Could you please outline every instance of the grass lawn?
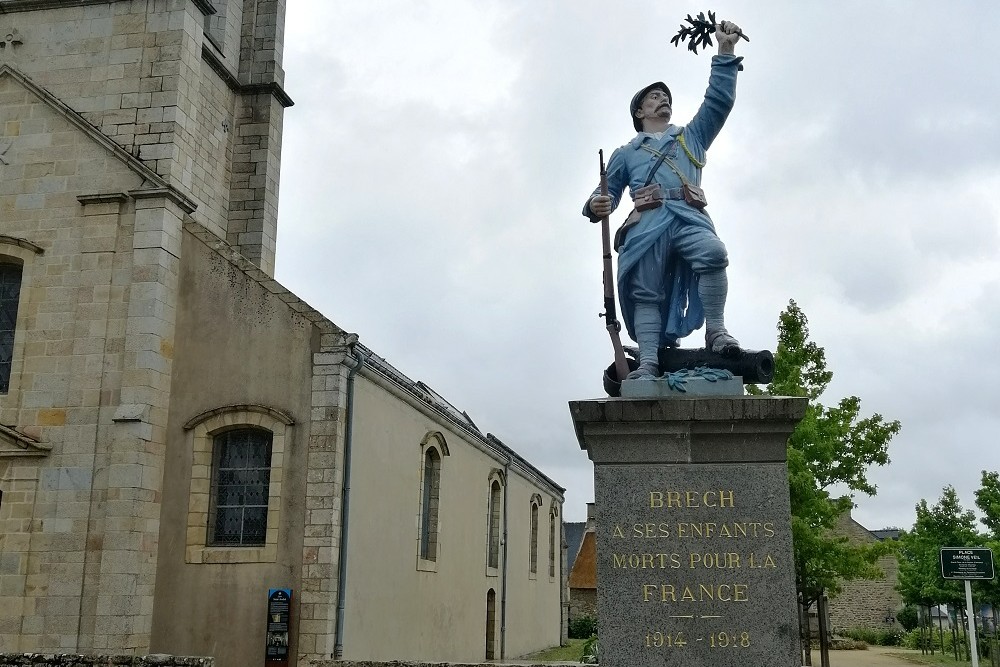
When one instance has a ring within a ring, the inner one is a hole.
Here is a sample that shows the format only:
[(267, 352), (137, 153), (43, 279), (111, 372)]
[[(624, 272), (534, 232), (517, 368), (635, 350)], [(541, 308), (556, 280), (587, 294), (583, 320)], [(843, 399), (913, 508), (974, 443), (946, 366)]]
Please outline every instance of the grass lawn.
[[(923, 655), (918, 651), (908, 651), (905, 655), (906, 659), (918, 664), (933, 665), (946, 665), (950, 667), (971, 667), (971, 661), (962, 660), (956, 661), (951, 653), (943, 655), (938, 652), (933, 655), (928, 654)], [(980, 667), (989, 667), (991, 663), (988, 658), (981, 658), (979, 662)]]
[(579, 661), (581, 656), (586, 639), (569, 639), (567, 646), (557, 646), (524, 656), (518, 659), (540, 662), (561, 661)]
[[(955, 660), (951, 652), (943, 654), (936, 651), (934, 655), (928, 654), (923, 654), (918, 650), (913, 650), (896, 647), (873, 647), (888, 654), (897, 656), (918, 665), (944, 666), (951, 667), (971, 667), (971, 661), (965, 660)], [(980, 667), (991, 667), (991, 660), (987, 657), (979, 660)], [(814, 660), (814, 665), (819, 663)]]

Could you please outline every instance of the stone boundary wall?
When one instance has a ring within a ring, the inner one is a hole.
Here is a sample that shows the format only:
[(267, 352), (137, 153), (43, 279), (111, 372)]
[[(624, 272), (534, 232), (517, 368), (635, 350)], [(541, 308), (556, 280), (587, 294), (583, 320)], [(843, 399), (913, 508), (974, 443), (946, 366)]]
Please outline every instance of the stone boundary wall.
[(214, 667), (214, 657), (181, 657), (159, 654), (143, 656), (107, 656), (68, 654), (48, 654), (26, 653), (24, 654), (0, 654), (0, 667), (42, 667), (47, 666), (70, 667), (94, 667), (117, 666), (140, 667)]

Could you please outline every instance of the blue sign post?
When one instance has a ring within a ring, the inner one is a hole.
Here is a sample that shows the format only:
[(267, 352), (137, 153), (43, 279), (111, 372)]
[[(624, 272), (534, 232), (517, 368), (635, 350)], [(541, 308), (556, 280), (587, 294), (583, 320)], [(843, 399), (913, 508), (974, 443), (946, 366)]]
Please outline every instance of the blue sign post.
[(268, 667), (287, 667), (289, 658), (290, 614), (292, 589), (269, 589), (268, 593), (265, 664)]

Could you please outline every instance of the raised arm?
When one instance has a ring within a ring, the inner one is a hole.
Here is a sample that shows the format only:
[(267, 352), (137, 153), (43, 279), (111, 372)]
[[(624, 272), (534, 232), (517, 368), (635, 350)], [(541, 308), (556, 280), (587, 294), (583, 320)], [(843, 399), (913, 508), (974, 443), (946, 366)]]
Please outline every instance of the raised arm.
[(737, 25), (728, 21), (723, 21), (716, 31), (719, 54), (713, 57), (709, 84), (703, 103), (684, 131), (686, 142), (699, 161), (704, 162), (704, 154), (721, 130), (735, 102), (737, 72), (742, 69), (742, 57), (734, 55), (735, 45), (740, 38), (741, 31)]

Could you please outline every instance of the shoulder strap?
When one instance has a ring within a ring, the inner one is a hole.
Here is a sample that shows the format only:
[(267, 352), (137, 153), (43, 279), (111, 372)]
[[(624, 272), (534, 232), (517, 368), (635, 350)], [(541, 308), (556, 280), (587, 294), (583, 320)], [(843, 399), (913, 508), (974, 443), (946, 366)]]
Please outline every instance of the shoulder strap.
[(662, 164), (666, 158), (666, 154), (664, 150), (664, 152), (660, 152), (657, 160), (652, 166), (644, 183), (644, 187), (650, 185), (654, 177), (656, 172)]
[[(671, 160), (667, 159), (666, 150), (659, 151), (643, 144), (639, 147), (658, 156), (658, 158), (651, 168), (643, 187), (650, 185), (659, 167), (665, 162), (678, 177), (683, 184), (689, 184), (688, 180), (679, 169), (675, 166)], [(679, 134), (676, 139), (680, 140), (683, 134)]]

